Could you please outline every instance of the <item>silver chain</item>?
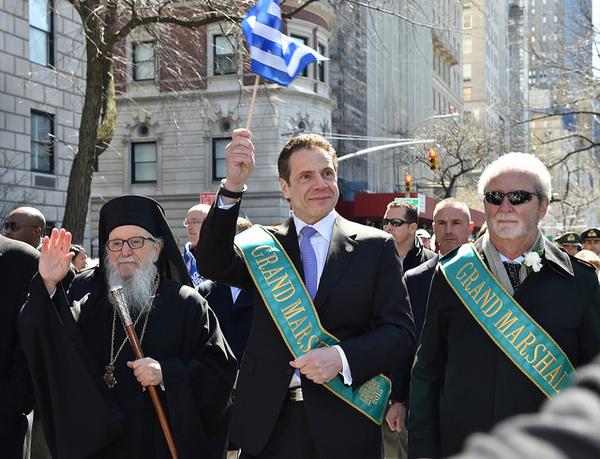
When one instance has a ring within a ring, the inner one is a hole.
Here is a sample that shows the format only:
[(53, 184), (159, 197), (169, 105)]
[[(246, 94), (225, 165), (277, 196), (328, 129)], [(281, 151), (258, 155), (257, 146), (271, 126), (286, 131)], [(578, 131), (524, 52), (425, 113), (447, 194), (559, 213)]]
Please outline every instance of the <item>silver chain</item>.
[[(116, 322), (116, 314), (117, 316), (116, 308), (113, 308), (112, 334), (111, 337), (111, 347), (110, 358), (108, 366), (113, 366), (122, 350), (128, 340), (128, 336), (124, 326), (125, 336), (122, 342), (117, 351), (116, 355), (114, 355), (115, 334)], [(150, 306), (148, 307), (142, 330), (140, 337), (140, 346), (142, 343), (145, 335), (146, 327), (148, 322), (150, 311)], [(159, 278), (157, 276), (149, 303), (149, 306), (153, 301), (155, 297), (159, 282)], [(141, 311), (134, 323), (134, 328), (136, 327), (143, 314)]]

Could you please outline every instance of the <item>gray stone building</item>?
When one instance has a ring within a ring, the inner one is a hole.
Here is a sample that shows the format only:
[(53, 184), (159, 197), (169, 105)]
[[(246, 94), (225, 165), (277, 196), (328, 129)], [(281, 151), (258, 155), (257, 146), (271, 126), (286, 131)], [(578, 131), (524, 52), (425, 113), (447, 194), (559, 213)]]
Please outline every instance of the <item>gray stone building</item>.
[(80, 23), (76, 13), (67, 0), (40, 0), (27, 2), (22, 0), (5, 0), (0, 3), (0, 220), (14, 208), (23, 205), (34, 206), (43, 212), (50, 225), (61, 222), (63, 213), (69, 174), (74, 152), (77, 146), (85, 69)]
[[(331, 74), (332, 87), (337, 104), (333, 114), (333, 130), (338, 135), (337, 142), (338, 154), (343, 155), (378, 145), (411, 139), (422, 124), (438, 116), (455, 112), (462, 115), (462, 3), (452, 0), (435, 0), (400, 2), (390, 0), (381, 2), (381, 11), (366, 10), (342, 1), (335, 2), (338, 13), (331, 46), (332, 55)], [(352, 199), (354, 192), (404, 192), (404, 178), (406, 173), (418, 178), (428, 178), (429, 170), (414, 159), (416, 154), (424, 156), (430, 145), (417, 144), (406, 147), (397, 147), (345, 161), (339, 167), (346, 198)], [(417, 181), (415, 185), (425, 184), (430, 180)], [(344, 136), (353, 136), (351, 140), (344, 140)]]
[(529, 60), (528, 45), (529, 41), (528, 10), (529, 4), (527, 0), (509, 0), (509, 89), (508, 113), (510, 122), (510, 151), (529, 152), (529, 126), (527, 122), (529, 115), (529, 84), (528, 80), (529, 72)]
[(508, 0), (486, 0), (478, 1), (464, 0), (464, 43), (463, 86), (465, 119), (483, 123), (488, 129), (504, 133), (503, 145), (498, 145), (501, 151), (508, 148), (509, 142), (509, 85), (508, 4)]

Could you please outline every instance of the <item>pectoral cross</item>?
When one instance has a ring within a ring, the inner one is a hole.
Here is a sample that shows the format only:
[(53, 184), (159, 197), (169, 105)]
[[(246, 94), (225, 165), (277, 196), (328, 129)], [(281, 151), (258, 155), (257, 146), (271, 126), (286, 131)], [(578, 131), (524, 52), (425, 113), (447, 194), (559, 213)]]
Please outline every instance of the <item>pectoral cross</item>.
[(115, 368), (114, 365), (109, 365), (105, 366), (106, 370), (106, 371), (103, 377), (104, 380), (109, 389), (111, 389), (115, 386), (117, 382), (115, 377), (113, 373)]

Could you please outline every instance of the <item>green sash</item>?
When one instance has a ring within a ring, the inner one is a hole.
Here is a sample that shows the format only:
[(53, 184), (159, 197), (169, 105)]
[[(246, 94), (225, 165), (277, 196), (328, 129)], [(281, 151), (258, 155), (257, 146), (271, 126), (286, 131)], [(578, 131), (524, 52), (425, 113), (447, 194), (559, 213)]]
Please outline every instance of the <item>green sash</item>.
[(558, 345), (497, 282), (489, 271), (472, 244), (465, 244), (458, 249), (453, 256), (441, 258), (440, 263), (442, 271), (448, 282), (467, 309), (495, 343), (513, 362), (547, 397), (557, 394), (568, 382), (574, 372), (573, 366), (563, 351)]
[[(259, 225), (254, 226), (235, 237), (235, 244), (241, 252), (255, 284), (258, 289), (267, 308), (289, 350), (296, 359), (312, 349), (332, 346), (339, 343), (338, 339), (326, 331), (322, 326), (314, 306), (302, 280), (288, 256), (279, 243), (268, 231)], [(379, 425), (382, 423), (391, 389), (391, 381), (383, 375), (378, 375), (356, 388), (345, 385), (340, 375), (324, 385), (327, 389)]]

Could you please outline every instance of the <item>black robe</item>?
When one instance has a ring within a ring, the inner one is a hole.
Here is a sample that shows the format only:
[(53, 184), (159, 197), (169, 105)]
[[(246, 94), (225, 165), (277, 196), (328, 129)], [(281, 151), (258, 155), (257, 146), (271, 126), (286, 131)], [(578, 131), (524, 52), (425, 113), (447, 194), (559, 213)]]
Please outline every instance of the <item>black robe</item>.
[[(144, 392), (125, 362), (135, 360), (130, 344), (126, 343), (115, 364), (116, 386), (109, 390), (102, 379), (110, 354), (113, 307), (109, 304), (99, 271), (88, 280), (94, 284), (89, 289), (92, 293), (81, 299), (79, 320), (74, 322), (72, 312), (77, 311), (77, 301), (70, 305), (61, 285), (51, 301), (39, 275), (32, 282), (31, 295), (22, 312), (20, 322), (23, 345), (34, 383), (34, 390), (50, 450), (54, 457), (80, 459), (85, 457), (143, 459), (171, 457), (148, 394)], [(171, 428), (180, 459), (222, 457), (227, 434), (227, 410), (236, 367), (236, 362), (206, 301), (192, 288), (162, 278), (148, 323), (142, 346), (145, 355), (153, 358), (161, 364), (165, 389), (157, 388)], [(115, 352), (124, 340), (124, 330), (117, 316), (115, 331)], [(136, 328), (137, 335), (142, 336), (143, 317)]]

